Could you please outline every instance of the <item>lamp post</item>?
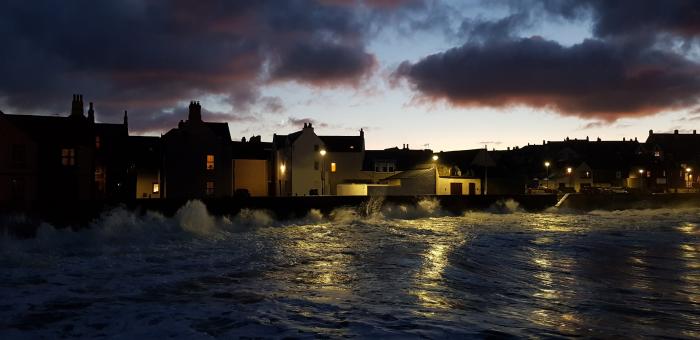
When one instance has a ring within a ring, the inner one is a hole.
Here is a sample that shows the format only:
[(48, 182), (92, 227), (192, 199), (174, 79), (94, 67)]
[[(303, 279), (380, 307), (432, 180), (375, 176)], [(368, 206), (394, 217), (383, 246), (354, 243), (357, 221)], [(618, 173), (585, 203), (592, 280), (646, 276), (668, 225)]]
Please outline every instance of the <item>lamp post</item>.
[(692, 176), (691, 171), (692, 173), (692, 168), (688, 167), (685, 169), (686, 173), (686, 187), (688, 188), (692, 188)]
[(570, 187), (573, 187), (575, 192), (575, 187), (573, 183), (573, 179), (572, 174), (573, 169), (571, 167), (567, 167), (566, 171), (569, 178), (569, 181)]
[(286, 167), (284, 163), (283, 162), (280, 166), (280, 177), (278, 181), (279, 181), (279, 191), (281, 197), (283, 192), (282, 185), (282, 178), (284, 177), (285, 173)]
[(549, 189), (549, 182), (548, 184), (549, 178), (549, 170), (550, 162), (545, 160), (544, 165), (546, 169), (546, 188)]
[(640, 177), (640, 190), (643, 190), (644, 188), (644, 179), (643, 177), (644, 169), (640, 169), (638, 170)]
[(321, 195), (325, 195), (325, 159), (326, 151), (327, 150), (323, 149), (318, 153), (320, 153), (322, 160), (321, 170), (321, 174), (322, 190)]

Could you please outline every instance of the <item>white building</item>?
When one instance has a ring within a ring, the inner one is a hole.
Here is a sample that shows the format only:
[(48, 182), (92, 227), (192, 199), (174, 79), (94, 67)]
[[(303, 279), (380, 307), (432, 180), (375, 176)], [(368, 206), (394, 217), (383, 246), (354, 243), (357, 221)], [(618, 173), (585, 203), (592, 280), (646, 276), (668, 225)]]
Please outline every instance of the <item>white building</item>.
[(331, 195), (335, 195), (337, 185), (356, 178), (360, 172), (364, 155), (364, 133), (361, 129), (358, 136), (317, 136), (311, 123), (305, 123), (303, 129), (288, 135), (274, 135), (273, 140), (274, 178), (276, 186), (276, 195), (282, 196)]

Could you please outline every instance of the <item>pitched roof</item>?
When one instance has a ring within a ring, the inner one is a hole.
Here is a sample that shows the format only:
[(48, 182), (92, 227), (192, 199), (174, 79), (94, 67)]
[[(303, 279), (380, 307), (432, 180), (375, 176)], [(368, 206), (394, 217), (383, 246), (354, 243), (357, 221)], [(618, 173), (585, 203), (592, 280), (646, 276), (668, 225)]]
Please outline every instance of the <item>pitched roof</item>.
[(421, 178), (429, 176), (435, 176), (435, 171), (433, 167), (425, 169), (420, 169), (406, 170), (386, 178), (383, 180), (400, 179), (404, 179)]
[(286, 135), (280, 135), (276, 134), (273, 136), (273, 140), (272, 142), (275, 147), (279, 148), (284, 147), (288, 143), (290, 144), (294, 142), (302, 134), (303, 130), (302, 130)]
[(330, 152), (359, 152), (363, 151), (364, 137), (360, 136), (318, 136), (323, 142), (327, 151)]
[(212, 130), (213, 133), (222, 139), (230, 141), (231, 140), (230, 131), (228, 125), (228, 123), (224, 122), (205, 122), (205, 125)]
[(130, 151), (129, 156), (136, 164), (139, 168), (148, 167), (156, 168), (160, 166), (161, 146), (161, 138), (149, 136), (128, 136), (127, 143)]
[(394, 162), (397, 171), (403, 171), (412, 169), (426, 165), (431, 163), (431, 158), (433, 154), (432, 150), (427, 149), (423, 150), (400, 149), (396, 147), (390, 149), (380, 150), (366, 150), (363, 162), (362, 171), (374, 171), (375, 161), (385, 161)]
[(664, 152), (664, 157), (671, 158), (677, 161), (690, 161), (700, 159), (700, 135), (694, 133), (690, 134), (668, 133), (651, 133), (648, 137), (646, 143), (650, 146), (657, 146)]
[(37, 141), (44, 141), (54, 143), (62, 142), (75, 143), (95, 143), (92, 136), (93, 132), (90, 123), (84, 120), (69, 117), (53, 116), (23, 115), (8, 114), (3, 114), (1, 117), (9, 121)]

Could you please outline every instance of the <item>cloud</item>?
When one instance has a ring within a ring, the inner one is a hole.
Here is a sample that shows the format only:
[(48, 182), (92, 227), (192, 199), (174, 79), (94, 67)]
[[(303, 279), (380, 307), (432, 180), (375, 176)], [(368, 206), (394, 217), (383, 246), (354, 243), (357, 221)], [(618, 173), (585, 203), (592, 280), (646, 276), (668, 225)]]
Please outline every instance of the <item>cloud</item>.
[(546, 12), (571, 19), (589, 15), (593, 22), (593, 33), (599, 37), (626, 36), (643, 34), (652, 35), (662, 32), (687, 38), (694, 37), (700, 34), (700, 2), (689, 0), (666, 1), (646, 0), (624, 1), (589, 0), (569, 0), (551, 1), (535, 0), (534, 3), (541, 6)]
[(471, 43), (423, 58), (415, 63), (403, 62), (394, 73), (395, 78), (407, 80), (423, 99), (432, 100), (444, 99), (457, 106), (477, 106), (506, 107), (512, 105), (523, 105), (551, 110), (566, 115), (606, 121), (614, 121), (622, 117), (649, 115), (665, 110), (689, 107), (697, 104), (700, 87), (700, 65), (678, 54), (651, 49), (640, 49), (616, 45), (602, 40), (590, 39), (569, 47), (537, 37), (500, 41), (489, 41), (483, 44)]
[(309, 123), (310, 123), (315, 127), (326, 128), (330, 126), (330, 125), (324, 122), (321, 122), (315, 119), (311, 118), (301, 118), (289, 117), (285, 123), (285, 124), (282, 125), (289, 125), (299, 129), (303, 128), (304, 124)]
[(294, 80), (320, 86), (332, 85), (336, 83), (355, 83), (369, 75), (376, 65), (376, 60), (374, 56), (364, 51), (362, 47), (354, 47), (335, 44), (301, 43), (283, 55), (280, 61), (273, 66), (272, 80)]
[(274, 111), (282, 108), (264, 97), (261, 90), (272, 81), (291, 81), (314, 86), (354, 86), (374, 70), (376, 59), (365, 47), (371, 35), (369, 31), (386, 16), (414, 3), (395, 0), (353, 2), (341, 6), (337, 0), (327, 3), (311, 0), (281, 1), (209, 1), (202, 3), (181, 0), (165, 1), (105, 1), (97, 4), (88, 0), (35, 2), (8, 0), (0, 3), (0, 39), (3, 43), (3, 52), (0, 56), (0, 96), (7, 99), (7, 107), (23, 112), (46, 111), (58, 113), (68, 111), (71, 93), (83, 93), (86, 99), (97, 103), (107, 121), (118, 121), (125, 108), (132, 114), (135, 128), (151, 128), (151, 120), (161, 117), (160, 112), (181, 102), (209, 95), (225, 96), (236, 111), (248, 111), (253, 106)]

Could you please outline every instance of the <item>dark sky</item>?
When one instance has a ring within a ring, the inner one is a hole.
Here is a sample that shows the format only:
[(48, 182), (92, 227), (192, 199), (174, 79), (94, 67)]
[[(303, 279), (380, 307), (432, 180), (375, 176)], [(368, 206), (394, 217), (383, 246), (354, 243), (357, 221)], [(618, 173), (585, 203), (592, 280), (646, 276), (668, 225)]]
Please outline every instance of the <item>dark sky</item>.
[[(546, 117), (562, 131), (600, 134), (615, 137), (621, 127), (632, 134), (652, 128), (686, 128), (700, 116), (697, 106), (700, 89), (699, 39), (700, 35), (700, 1), (597, 1), (549, 0), (444, 2), (413, 0), (349, 1), (335, 0), (303, 1), (26, 1), (4, 0), (0, 6), (0, 39), (4, 47), (0, 56), (0, 110), (9, 113), (65, 113), (72, 93), (82, 93), (98, 107), (98, 119), (116, 121), (127, 108), (134, 132), (161, 133), (182, 118), (185, 104), (193, 99), (203, 101), (206, 119), (230, 122), (234, 135), (287, 133), (309, 119), (337, 134), (364, 128), (386, 137), (381, 143), (402, 144), (395, 138), (409, 131), (417, 133), (437, 120), (467, 124), (482, 116), (513, 117), (514, 122), (529, 121), (531, 116)], [(459, 146), (457, 131), (446, 131), (408, 140), (447, 146)], [(535, 124), (526, 139), (504, 139), (504, 143), (541, 139)], [(477, 134), (466, 143), (474, 146), (488, 137)]]

